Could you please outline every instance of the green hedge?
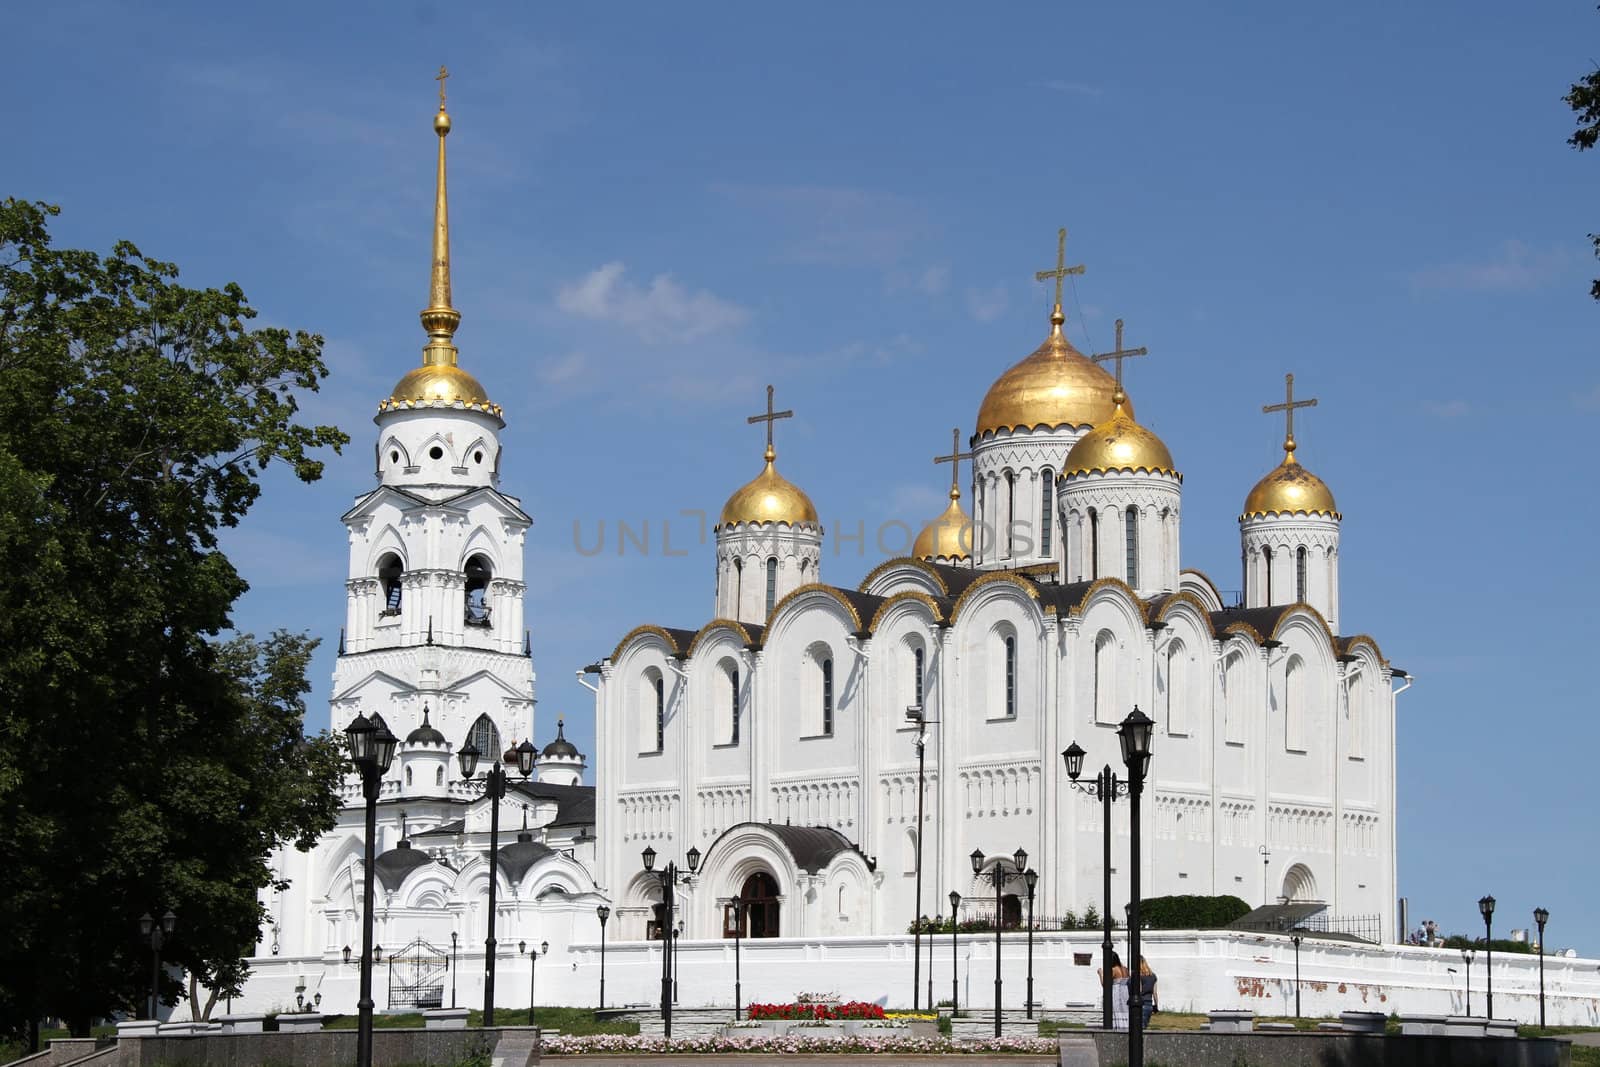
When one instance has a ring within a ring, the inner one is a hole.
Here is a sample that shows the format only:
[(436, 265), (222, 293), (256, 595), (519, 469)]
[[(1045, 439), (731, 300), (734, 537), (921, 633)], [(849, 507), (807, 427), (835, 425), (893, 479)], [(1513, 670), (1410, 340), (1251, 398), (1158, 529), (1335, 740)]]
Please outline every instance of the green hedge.
[(1215, 929), (1224, 927), (1252, 911), (1251, 907), (1237, 896), (1175, 895), (1144, 899), (1140, 905), (1140, 925), (1146, 929)]

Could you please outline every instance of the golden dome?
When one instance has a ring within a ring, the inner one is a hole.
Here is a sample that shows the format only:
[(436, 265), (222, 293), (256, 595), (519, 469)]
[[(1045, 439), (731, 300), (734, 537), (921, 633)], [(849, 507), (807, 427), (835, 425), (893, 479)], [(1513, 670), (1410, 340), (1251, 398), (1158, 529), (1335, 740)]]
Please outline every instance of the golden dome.
[(1257, 483), (1247, 497), (1241, 519), (1272, 515), (1324, 515), (1340, 519), (1331, 490), (1323, 481), (1300, 464), (1294, 455), (1295, 444), (1292, 438), (1285, 442), (1285, 457), (1281, 464)]
[(460, 402), (469, 407), (488, 409), (498, 412), (499, 408), (491, 402), (484, 388), (476, 378), (455, 364), (422, 365), (406, 373), (395, 386), (388, 400), (381, 406), (386, 409), (404, 406), (408, 403), (426, 405), (438, 402), (449, 404)]
[(769, 445), (766, 453), (764, 470), (753, 480), (732, 494), (722, 509), (718, 527), (743, 523), (756, 524), (783, 523), (793, 525), (818, 522), (817, 512), (808, 496), (800, 489), (777, 473), (774, 466), (775, 452)]
[(915, 540), (912, 553), (915, 558), (926, 560), (937, 558), (969, 559), (973, 544), (973, 522), (960, 503), (960, 489), (952, 488), (950, 495), (950, 502), (944, 513), (925, 527)]
[(1122, 405), (1117, 404), (1110, 419), (1098, 424), (1075, 444), (1062, 466), (1062, 476), (1082, 473), (1139, 470), (1177, 475), (1170, 452), (1156, 434), (1134, 421), (1125, 411)]
[[(1092, 426), (1108, 420), (1115, 410), (1116, 379), (1072, 347), (1061, 332), (1065, 318), (1058, 304), (1051, 318), (1052, 328), (1047, 341), (1025, 359), (1008, 369), (989, 389), (978, 412), (977, 435), (1007, 429), (1031, 429), (1037, 427)], [(1128, 416), (1133, 416), (1131, 403), (1126, 405)]]

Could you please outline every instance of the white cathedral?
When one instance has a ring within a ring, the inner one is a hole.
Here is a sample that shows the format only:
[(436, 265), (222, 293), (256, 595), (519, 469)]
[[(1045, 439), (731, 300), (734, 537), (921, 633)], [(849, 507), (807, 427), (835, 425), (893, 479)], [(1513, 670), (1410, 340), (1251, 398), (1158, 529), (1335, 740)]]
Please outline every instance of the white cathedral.
[[(704, 859), (678, 895), (677, 931), (682, 938), (897, 937), (959, 890), (963, 919), (992, 918), (996, 894), (968, 861), (975, 850), (1003, 869), (1002, 921), (1018, 922), (1027, 892), (1009, 857), (1021, 846), (1038, 872), (1036, 916), (1103, 909), (1100, 803), (1070, 787), (1059, 753), (1075, 740), (1088, 750), (1088, 769), (1119, 762), (1115, 728), (1136, 705), (1157, 722), (1144, 805), (1143, 894), (1231, 894), (1255, 903), (1323, 901), (1334, 914), (1376, 916), (1388, 932), (1396, 909), (1394, 709), (1398, 672), (1369, 636), (1340, 631), (1339, 516), (1330, 488), (1296, 460), (1291, 377), (1283, 460), (1247, 492), (1240, 516), (1243, 602), (1230, 605), (1205, 573), (1181, 566), (1182, 473), (1121, 388), (1122, 348), (1086, 358), (1064, 336), (1058, 261), (1057, 298), (1043, 345), (999, 376), (979, 403), (969, 451), (942, 460), (972, 459), (972, 518), (953, 472), (949, 508), (917, 537), (912, 556), (883, 562), (853, 587), (823, 582), (824, 526), (809, 495), (777, 473), (770, 389), (764, 469), (728, 498), (718, 521), (710, 620), (698, 625), (641, 624), (579, 676), (595, 676), (595, 786), (583, 785), (587, 762), (560, 730), (501, 804), (502, 843), (496, 873), (488, 860), (490, 801), (460, 777), (454, 756), (468, 742), (496, 755), (535, 735), (532, 642), (524, 621), (523, 542), (532, 520), (501, 486), (503, 411), (458, 360), (450, 285), (444, 142), (451, 126), (441, 94), (432, 278), (423, 359), (378, 406), (374, 487), (341, 516), (349, 538), (346, 621), (330, 696), (333, 726), (376, 714), (402, 742), (381, 787), (375, 873), (376, 943), (389, 954), (390, 980), (378, 984), (378, 1009), (441, 996), (440, 952), (456, 953), (460, 1003), (475, 1003), (489, 918), (489, 878), (497, 877), (496, 930), (503, 961), (538, 943), (554, 955), (601, 940), (596, 907), (610, 907), (613, 943), (661, 937), (660, 878), (641, 869), (644, 848), (682, 864), (693, 847)], [(339, 826), (308, 852), (280, 851), (264, 929), (244, 1001), (253, 1011), (314, 1003), (351, 1010), (361, 943), (363, 798), (359, 777), (350, 776)], [(1128, 805), (1114, 804), (1114, 914), (1127, 898)], [(578, 989), (548, 999), (588, 1003)]]

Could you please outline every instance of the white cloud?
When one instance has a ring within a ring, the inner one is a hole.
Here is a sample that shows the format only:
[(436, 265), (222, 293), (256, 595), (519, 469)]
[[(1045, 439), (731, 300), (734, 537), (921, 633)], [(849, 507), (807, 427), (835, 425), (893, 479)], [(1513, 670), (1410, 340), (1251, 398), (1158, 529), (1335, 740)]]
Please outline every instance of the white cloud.
[(1005, 285), (997, 285), (984, 289), (970, 288), (965, 292), (968, 309), (974, 318), (981, 322), (990, 322), (999, 318), (1007, 310), (1009, 301)]
[(612, 321), (626, 327), (648, 343), (685, 342), (737, 327), (748, 318), (748, 311), (705, 290), (691, 291), (667, 274), (658, 274), (645, 286), (632, 284), (625, 276), (625, 264), (615, 261), (603, 265), (576, 282), (560, 286), (556, 304), (565, 312), (587, 319)]
[(584, 352), (574, 352), (558, 358), (541, 362), (536, 369), (536, 375), (541, 382), (548, 385), (560, 385), (570, 383), (576, 380), (589, 368), (589, 358)]
[(1424, 402), (1424, 409), (1431, 415), (1442, 418), (1458, 418), (1468, 416), (1471, 411), (1471, 406), (1467, 401), (1459, 399), (1450, 400), (1432, 400)]
[(1410, 278), (1412, 288), (1418, 290), (1511, 291), (1537, 288), (1558, 276), (1571, 258), (1564, 249), (1536, 249), (1519, 240), (1505, 241), (1497, 256), (1476, 262), (1460, 261), (1414, 271)]

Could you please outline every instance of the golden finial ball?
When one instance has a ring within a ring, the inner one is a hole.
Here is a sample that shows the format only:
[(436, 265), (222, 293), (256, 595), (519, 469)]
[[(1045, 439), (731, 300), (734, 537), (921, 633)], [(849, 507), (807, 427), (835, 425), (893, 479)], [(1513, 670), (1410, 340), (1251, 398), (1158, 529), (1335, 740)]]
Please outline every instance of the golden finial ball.
[(447, 112), (441, 109), (434, 117), (433, 125), (435, 130), (441, 137), (447, 135), (451, 129), (451, 120)]

